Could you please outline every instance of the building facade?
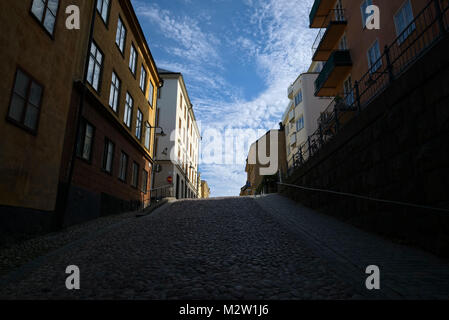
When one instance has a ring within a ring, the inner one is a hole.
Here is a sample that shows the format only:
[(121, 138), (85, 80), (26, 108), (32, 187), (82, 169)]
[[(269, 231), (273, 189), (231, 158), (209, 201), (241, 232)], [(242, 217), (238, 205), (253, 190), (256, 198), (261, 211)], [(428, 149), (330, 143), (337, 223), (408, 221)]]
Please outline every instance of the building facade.
[(209, 199), (210, 197), (210, 188), (206, 180), (201, 180), (201, 198), (204, 199)]
[(308, 137), (312, 135), (318, 128), (318, 123), (317, 119), (320, 117), (320, 113), (324, 111), (332, 100), (329, 98), (315, 96), (315, 82), (322, 68), (322, 62), (313, 62), (306, 73), (302, 73), (288, 89), (288, 96), (290, 100), (289, 104), (284, 114), (282, 123), (285, 127), (286, 155), (289, 170), (294, 167), (295, 157), (300, 151), (307, 148), (308, 141)]
[[(386, 62), (379, 58), (384, 52), (385, 46), (389, 45), (398, 37), (399, 45), (409, 46), (408, 39), (416, 29), (424, 27), (416, 25), (409, 26), (413, 20), (424, 8), (430, 0), (395, 0), (391, 1), (369, 0), (315, 0), (309, 16), (310, 22), (310, 27), (320, 29), (312, 48), (313, 52), (313, 61), (321, 61), (325, 63), (321, 72), (316, 81), (315, 95), (323, 97), (341, 97), (348, 106), (354, 102), (354, 89), (355, 81), (361, 80), (368, 71), (373, 74)], [(380, 29), (368, 29), (365, 24), (370, 15), (365, 12), (369, 5), (377, 5), (380, 9)]]
[(103, 214), (119, 212), (149, 204), (149, 183), (151, 174), (154, 133), (144, 129), (155, 125), (156, 94), (161, 82), (154, 62), (131, 4), (130, 0), (90, 0), (76, 3), (80, 11), (80, 29), (67, 29), (65, 9), (73, 3), (64, 0), (56, 1), (28, 0), (2, 2), (0, 6), (0, 21), (2, 29), (12, 31), (1, 33), (1, 42), (9, 45), (1, 50), (2, 61), (1, 68), (4, 79), (1, 85), (0, 106), (5, 120), (0, 130), (4, 138), (0, 144), (0, 167), (2, 178), (0, 183), (1, 231), (13, 234), (41, 232), (95, 218)]
[(159, 172), (155, 174), (154, 183), (154, 188), (171, 188), (172, 196), (178, 199), (189, 198), (199, 198), (200, 185), (198, 177), (199, 173), (199, 151), (201, 140), (200, 133), (194, 112), (182, 74), (160, 69), (159, 72), (164, 81), (164, 86), (158, 97), (158, 126), (164, 129), (167, 135), (157, 137), (156, 146), (156, 160), (159, 168)]
[(69, 184), (69, 189), (64, 224), (68, 225), (91, 219), (103, 215), (134, 210), (148, 206), (150, 202), (150, 185), (152, 172), (157, 101), (157, 92), (162, 83), (148, 45), (133, 8), (129, 0), (98, 0), (95, 4), (91, 35), (87, 45), (88, 51), (85, 70), (85, 79), (75, 83), (71, 101), (70, 123), (77, 123), (76, 127), (68, 127), (66, 134), (63, 161), (61, 168), (63, 184)]
[(2, 138), (0, 142), (0, 234), (22, 234), (33, 233), (55, 228), (55, 212), (60, 193), (58, 188), (65, 130), (68, 124), (68, 117), (73, 83), (83, 78), (82, 65), (84, 60), (83, 56), (67, 53), (81, 52), (88, 41), (90, 20), (93, 10), (93, 1), (83, 1), (79, 3), (81, 21), (80, 30), (70, 30), (65, 27), (65, 8), (73, 3), (69, 1), (43, 1), (25, 0), (21, 1), (1, 1), (0, 6), (0, 21), (1, 29), (9, 32), (2, 32), (0, 36), (2, 47), (0, 51), (2, 80), (0, 84), (0, 108), (2, 120), (0, 131)]
[[(247, 182), (241, 189), (240, 196), (251, 196), (262, 193), (273, 192), (277, 187), (276, 182), (282, 181), (287, 174), (286, 146), (285, 135), (285, 128), (281, 122), (280, 129), (268, 131), (265, 135), (261, 137), (250, 146), (246, 162), (245, 171), (247, 174)], [(260, 159), (259, 152), (260, 148), (265, 149), (267, 159)], [(268, 175), (264, 170), (272, 172)], [(276, 138), (274, 145), (272, 139)]]

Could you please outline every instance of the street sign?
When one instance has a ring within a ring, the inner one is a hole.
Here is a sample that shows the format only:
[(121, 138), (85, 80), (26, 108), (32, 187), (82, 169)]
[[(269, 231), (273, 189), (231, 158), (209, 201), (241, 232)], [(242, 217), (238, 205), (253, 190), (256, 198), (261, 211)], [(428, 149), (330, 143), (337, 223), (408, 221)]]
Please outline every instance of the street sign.
[(170, 184), (174, 183), (173, 182), (173, 178), (174, 177), (170, 176), (167, 178), (167, 182)]

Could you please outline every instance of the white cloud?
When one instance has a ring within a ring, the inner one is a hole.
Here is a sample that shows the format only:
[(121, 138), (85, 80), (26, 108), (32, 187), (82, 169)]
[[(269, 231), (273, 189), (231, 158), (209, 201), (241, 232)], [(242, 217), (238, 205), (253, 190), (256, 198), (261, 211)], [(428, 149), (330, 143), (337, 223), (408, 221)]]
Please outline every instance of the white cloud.
[[(287, 89), (300, 73), (306, 71), (311, 62), (311, 47), (317, 32), (308, 28), (308, 15), (314, 0), (293, 1), (289, 0), (263, 0), (257, 1), (245, 0), (246, 10), (237, 21), (229, 21), (229, 31), (224, 34), (214, 34), (203, 31), (200, 22), (192, 17), (183, 16), (161, 9), (156, 5), (143, 5), (139, 2), (138, 14), (149, 19), (158, 26), (165, 37), (174, 41), (174, 45), (166, 48), (169, 55), (161, 61), (157, 61), (158, 66), (172, 70), (183, 72), (197, 117), (202, 123), (203, 129), (206, 125), (214, 128), (221, 129), (232, 127), (237, 128), (271, 129), (277, 127), (288, 102)], [(234, 86), (222, 74), (227, 61), (220, 51), (224, 46), (233, 48), (243, 55), (243, 59), (255, 62), (257, 68), (256, 81), (262, 80), (267, 88), (255, 98), (248, 101), (242, 98), (242, 90)], [(213, 195), (218, 196), (237, 195), (246, 180), (245, 163), (232, 165), (201, 165), (202, 178), (208, 180)], [(242, 28), (241, 21), (246, 21), (246, 25)]]

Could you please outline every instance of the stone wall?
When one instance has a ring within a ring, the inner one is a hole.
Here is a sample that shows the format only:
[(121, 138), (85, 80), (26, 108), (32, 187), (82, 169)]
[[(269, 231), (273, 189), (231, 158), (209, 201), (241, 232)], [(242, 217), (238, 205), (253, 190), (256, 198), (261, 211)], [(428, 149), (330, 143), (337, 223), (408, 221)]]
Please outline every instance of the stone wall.
[[(288, 183), (304, 186), (327, 189), (378, 198), (449, 209), (449, 38), (447, 37), (427, 53), (370, 104), (363, 112), (340, 131), (337, 136), (291, 176)], [(449, 213), (387, 204), (318, 192), (304, 191), (288, 187), (282, 187), (281, 192), (309, 206), (361, 227), (407, 243), (414, 244), (441, 255), (449, 255)]]

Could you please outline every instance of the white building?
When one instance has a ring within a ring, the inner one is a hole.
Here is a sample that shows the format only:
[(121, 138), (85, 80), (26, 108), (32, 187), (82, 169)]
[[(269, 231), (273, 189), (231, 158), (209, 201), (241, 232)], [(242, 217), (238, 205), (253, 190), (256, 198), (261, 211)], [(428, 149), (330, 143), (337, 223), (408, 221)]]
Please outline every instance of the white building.
[(164, 86), (159, 90), (157, 119), (158, 127), (161, 127), (166, 134), (164, 137), (159, 135), (156, 141), (156, 151), (155, 158), (158, 169), (154, 176), (153, 190), (157, 191), (172, 186), (171, 196), (178, 198), (198, 198), (200, 190), (199, 179), (199, 150), (201, 138), (192, 105), (181, 73), (172, 72), (165, 70), (159, 69), (159, 73), (164, 81)]
[(315, 89), (315, 81), (319, 74), (322, 68), (322, 62), (313, 62), (307, 73), (302, 73), (288, 89), (288, 96), (290, 100), (283, 117), (283, 123), (285, 127), (287, 160), (289, 170), (293, 167), (294, 159), (294, 155), (298, 153), (301, 146), (305, 147), (309, 136), (313, 134), (318, 128), (318, 120), (320, 113), (326, 109), (333, 99), (317, 97), (314, 95)]

